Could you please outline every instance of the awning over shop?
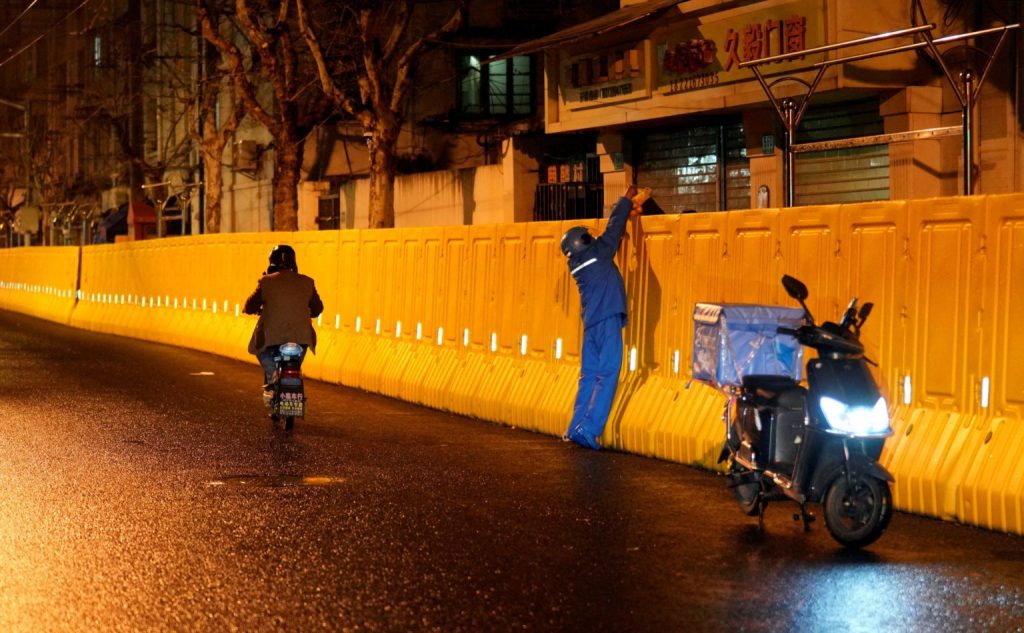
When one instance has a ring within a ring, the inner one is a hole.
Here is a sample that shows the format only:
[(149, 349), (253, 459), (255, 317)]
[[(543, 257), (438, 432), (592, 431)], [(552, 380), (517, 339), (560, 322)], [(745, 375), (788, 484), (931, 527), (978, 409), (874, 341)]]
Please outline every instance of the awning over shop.
[(553, 47), (566, 45), (608, 33), (645, 20), (657, 18), (667, 10), (686, 0), (650, 0), (650, 1), (628, 6), (591, 20), (543, 37), (520, 44), (508, 51), (487, 60), (487, 62), (493, 62), (517, 56), (527, 55)]

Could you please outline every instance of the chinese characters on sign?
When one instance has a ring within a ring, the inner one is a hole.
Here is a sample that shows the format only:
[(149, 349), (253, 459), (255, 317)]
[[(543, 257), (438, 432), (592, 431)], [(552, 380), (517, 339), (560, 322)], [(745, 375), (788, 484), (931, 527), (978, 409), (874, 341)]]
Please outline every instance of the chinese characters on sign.
[[(659, 90), (666, 95), (747, 79), (750, 75), (739, 67), (743, 62), (807, 50), (809, 38), (816, 43), (824, 36), (819, 2), (804, 0), (789, 4), (784, 7), (747, 13), (738, 20), (734, 18), (691, 24), (656, 44), (659, 55)], [(802, 63), (803, 56), (773, 64), (784, 67)]]
[(738, 48), (742, 53), (742, 61), (750, 61), (766, 57), (801, 51), (806, 48), (805, 42), (807, 25), (805, 16), (795, 15), (781, 20), (769, 19), (763, 24), (758, 23), (744, 25), (742, 33), (738, 33), (731, 28), (727, 31), (725, 46), (726, 58), (722, 66), (724, 70), (728, 71), (739, 65), (741, 60)]
[(643, 75), (643, 55), (642, 42), (630, 46), (572, 58), (566, 67), (566, 87), (575, 92), (567, 95), (568, 100), (581, 104), (594, 105), (599, 102), (630, 97), (638, 90), (643, 90), (646, 84)]
[(679, 43), (666, 51), (663, 62), (663, 69), (682, 74), (696, 72), (708, 66), (714, 61), (717, 50), (715, 42), (710, 40), (693, 39)]

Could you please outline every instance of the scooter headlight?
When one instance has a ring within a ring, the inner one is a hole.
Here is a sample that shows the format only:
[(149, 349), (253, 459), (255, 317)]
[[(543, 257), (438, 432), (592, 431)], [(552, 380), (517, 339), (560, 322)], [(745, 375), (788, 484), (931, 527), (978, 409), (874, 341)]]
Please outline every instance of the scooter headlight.
[(834, 430), (859, 436), (887, 435), (890, 431), (890, 422), (885, 399), (880, 397), (873, 407), (856, 406), (852, 407), (830, 397), (821, 397), (819, 403), (828, 425)]

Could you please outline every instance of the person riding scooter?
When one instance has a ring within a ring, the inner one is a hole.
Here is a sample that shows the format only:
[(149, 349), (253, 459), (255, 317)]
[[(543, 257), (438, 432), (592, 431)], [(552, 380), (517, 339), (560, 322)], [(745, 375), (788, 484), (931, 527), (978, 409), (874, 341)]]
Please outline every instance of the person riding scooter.
[(324, 307), (312, 278), (298, 273), (295, 252), (291, 246), (282, 244), (274, 247), (270, 253), (268, 270), (258, 282), (256, 290), (246, 299), (244, 313), (260, 315), (248, 345), (248, 351), (256, 356), (264, 370), (264, 390), (270, 387), (276, 367), (274, 356), (279, 345), (291, 342), (299, 344), (303, 347), (303, 358), (306, 349), (311, 348), (315, 354), (316, 336), (311, 321), (322, 313)]

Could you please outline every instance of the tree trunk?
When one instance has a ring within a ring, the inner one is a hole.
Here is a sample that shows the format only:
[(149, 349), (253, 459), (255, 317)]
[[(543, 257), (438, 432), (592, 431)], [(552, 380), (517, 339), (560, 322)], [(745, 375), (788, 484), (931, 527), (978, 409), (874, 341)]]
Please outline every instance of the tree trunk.
[(222, 190), (223, 186), (223, 171), (220, 158), (223, 152), (223, 145), (218, 152), (208, 153), (204, 152), (205, 161), (204, 166), (204, 187), (205, 197), (204, 208), (206, 233), (221, 233)]
[(379, 120), (373, 136), (370, 154), (369, 228), (391, 228), (395, 226), (394, 196), (394, 185), (396, 162), (395, 156), (399, 126), (381, 126)]
[(285, 139), (280, 141), (275, 140), (275, 171), (273, 184), (274, 226), (274, 231), (294, 231), (298, 229), (297, 215), (298, 209), (297, 191), (300, 178), (301, 152), (299, 143), (293, 139)]

